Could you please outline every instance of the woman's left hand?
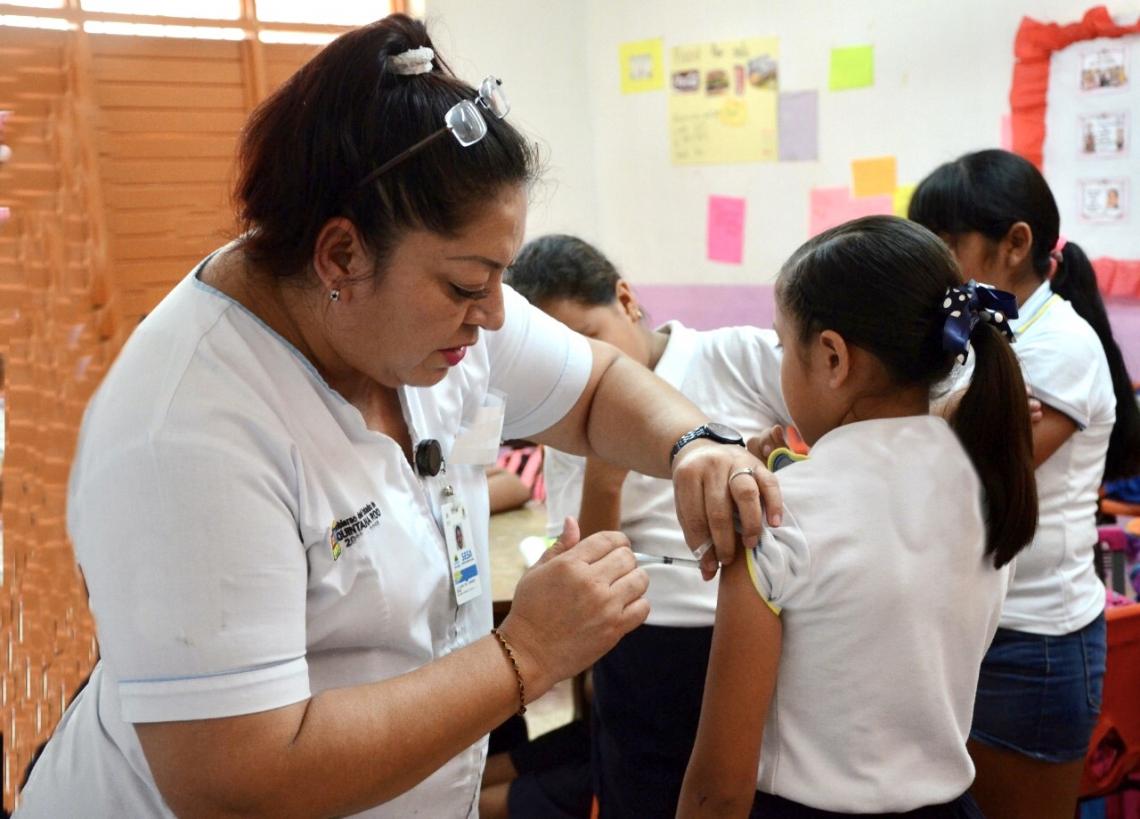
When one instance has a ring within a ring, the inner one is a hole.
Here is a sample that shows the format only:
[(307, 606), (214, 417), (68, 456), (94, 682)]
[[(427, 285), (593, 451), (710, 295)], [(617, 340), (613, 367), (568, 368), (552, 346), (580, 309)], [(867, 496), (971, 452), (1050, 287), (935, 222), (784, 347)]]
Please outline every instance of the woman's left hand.
[(741, 543), (748, 549), (757, 545), (763, 525), (780, 526), (782, 512), (782, 500), (776, 477), (746, 448), (697, 440), (681, 449), (672, 465), (676, 509), (688, 546), (695, 551), (711, 540), (715, 548), (709, 548), (702, 556), (702, 572), (707, 580), (714, 576), (719, 564), (731, 563), (735, 555), (738, 529)]

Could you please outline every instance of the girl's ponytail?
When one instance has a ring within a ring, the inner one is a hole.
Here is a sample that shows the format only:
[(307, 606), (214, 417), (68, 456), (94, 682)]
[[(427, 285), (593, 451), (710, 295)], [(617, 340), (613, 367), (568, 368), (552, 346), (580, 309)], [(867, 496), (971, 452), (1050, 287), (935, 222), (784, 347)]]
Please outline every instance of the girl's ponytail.
[(1130, 378), (1120, 349), (1114, 338), (1092, 265), (1079, 245), (1068, 241), (1062, 248), (1060, 262), (1050, 284), (1053, 291), (1065, 298), (1096, 333), (1106, 354), (1116, 400), (1116, 421), (1110, 437), (1104, 477), (1106, 480), (1130, 477), (1140, 473), (1140, 415)]
[(987, 549), (997, 569), (1008, 563), (1033, 539), (1037, 524), (1038, 505), (1033, 456), (1033, 443), (1026, 388), (1018, 361), (1010, 345), (994, 325), (980, 320), (970, 336), (975, 358), (973, 378), (949, 421), (979, 475), (985, 494), (987, 530)]

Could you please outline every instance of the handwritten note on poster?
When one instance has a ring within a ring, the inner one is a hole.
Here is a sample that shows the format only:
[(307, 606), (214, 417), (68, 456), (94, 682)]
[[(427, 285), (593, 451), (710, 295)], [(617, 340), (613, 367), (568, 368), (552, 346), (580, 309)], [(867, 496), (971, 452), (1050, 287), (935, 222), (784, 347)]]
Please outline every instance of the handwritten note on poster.
[(777, 160), (778, 58), (778, 41), (772, 37), (679, 46), (672, 48), (669, 83), (669, 115), (673, 164), (735, 163), (773, 161)]
[(708, 206), (707, 256), (710, 260), (735, 264), (742, 263), (743, 251), (745, 203), (744, 198), (717, 196), (710, 196)]
[(892, 156), (858, 159), (851, 161), (851, 166), (854, 196), (861, 197), (880, 195), (892, 195), (897, 185), (897, 165), (896, 158)]
[(830, 90), (835, 91), (863, 88), (874, 84), (874, 65), (873, 46), (869, 45), (832, 48), (830, 58), (829, 83)]
[(780, 93), (778, 109), (779, 161), (818, 160), (818, 95), (815, 90), (785, 93)]
[(636, 93), (664, 89), (663, 43), (661, 38), (640, 41), (623, 43), (619, 47), (620, 79), (622, 94)]
[(850, 191), (846, 186), (832, 188), (813, 188), (810, 193), (809, 235), (813, 236), (825, 230), (858, 217), (881, 214), (891, 214), (893, 209), (893, 199), (891, 195), (884, 195), (861, 198), (852, 198)]

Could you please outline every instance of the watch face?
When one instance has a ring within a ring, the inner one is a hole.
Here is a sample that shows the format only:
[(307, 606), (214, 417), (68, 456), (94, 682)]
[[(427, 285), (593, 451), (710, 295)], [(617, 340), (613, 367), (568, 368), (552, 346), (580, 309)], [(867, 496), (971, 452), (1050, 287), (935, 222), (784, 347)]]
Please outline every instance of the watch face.
[(738, 442), (743, 440), (742, 435), (735, 429), (724, 424), (713, 422), (709, 422), (706, 426), (714, 438), (726, 442)]

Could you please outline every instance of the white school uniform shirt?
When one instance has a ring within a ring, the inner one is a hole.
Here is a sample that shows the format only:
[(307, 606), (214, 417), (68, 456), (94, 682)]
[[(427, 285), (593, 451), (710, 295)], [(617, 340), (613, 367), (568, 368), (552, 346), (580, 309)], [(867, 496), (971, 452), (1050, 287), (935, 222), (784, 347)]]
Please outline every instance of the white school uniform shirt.
[[(674, 321), (659, 328), (670, 337), (654, 372), (698, 406), (709, 418), (736, 428), (747, 439), (774, 425), (790, 423), (780, 388), (780, 360), (774, 331), (739, 326), (698, 332)], [(655, 555), (692, 558), (692, 553), (685, 543), (675, 509), (672, 481), (630, 472), (623, 484), (621, 495), (621, 528), (636, 551)], [(650, 564), (643, 567), (651, 580), (646, 597), (650, 603), (649, 625), (681, 627), (711, 626), (714, 620), (718, 582), (704, 582), (699, 571), (690, 566)], [(566, 516), (579, 516), (586, 459), (547, 448), (544, 457), (544, 481), (547, 489), (548, 535), (559, 535)]]
[(750, 574), (760, 594), (782, 612), (783, 640), (776, 686), (765, 728), (757, 783), (760, 790), (828, 811), (899, 812), (954, 800), (969, 788), (975, 773), (966, 748), (981, 660), (995, 634), (1009, 569), (996, 570), (986, 554), (981, 481), (950, 427), (938, 416), (915, 416), (853, 423), (829, 431), (813, 446), (810, 458), (779, 471), (784, 507), (782, 526), (764, 529), (760, 546), (748, 552)]
[(1002, 616), (1001, 627), (1048, 635), (1064, 635), (1083, 628), (1105, 609), (1105, 588), (1095, 573), (1093, 552), (1097, 537), (1095, 516), (1111, 432), (1115, 421), (1115, 397), (1106, 356), (1096, 333), (1065, 299), (1054, 293), (1045, 281), (1019, 309), (1019, 319), (1010, 322), (1017, 338), (1014, 348), (1033, 396), (1075, 421), (1078, 430), (1036, 470), (1039, 516), (1035, 539), (1016, 557), (1011, 587)]
[[(296, 703), (322, 692), (406, 674), (487, 634), (492, 626), (487, 495), (483, 464), (450, 462), (438, 478), (419, 478), (394, 440), (366, 428), (361, 414), (325, 383), (308, 361), (242, 306), (196, 279), (197, 270), (178, 285), (134, 333), (99, 390), (85, 417), (69, 492), (69, 530), (90, 591), (102, 655), (89, 684), (66, 712), (24, 793), (22, 816), (168, 816), (131, 723), (205, 719), (255, 713)], [(437, 439), (446, 458), (460, 448), (496, 455), (501, 433), (520, 438), (548, 428), (567, 413), (584, 389), (593, 360), (587, 343), (504, 287), (506, 326), (489, 333), (434, 387), (399, 390), (412, 441)], [(369, 817), (474, 816), (486, 749), (485, 739), (469, 747), (407, 793), (361, 814)], [(441, 520), (441, 490), (449, 483), (467, 507), (482, 583), (481, 597), (457, 607)], [(322, 776), (346, 781), (354, 776), (331, 748)], [(469, 697), (460, 678), (447, 696)]]

